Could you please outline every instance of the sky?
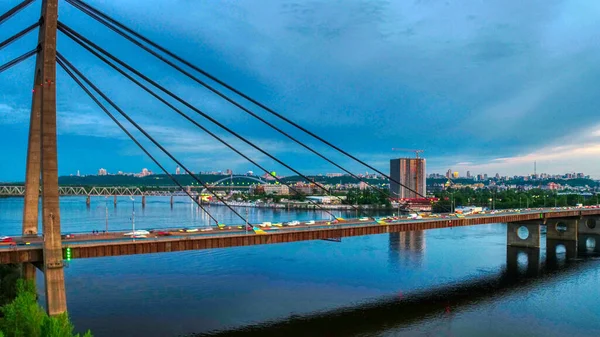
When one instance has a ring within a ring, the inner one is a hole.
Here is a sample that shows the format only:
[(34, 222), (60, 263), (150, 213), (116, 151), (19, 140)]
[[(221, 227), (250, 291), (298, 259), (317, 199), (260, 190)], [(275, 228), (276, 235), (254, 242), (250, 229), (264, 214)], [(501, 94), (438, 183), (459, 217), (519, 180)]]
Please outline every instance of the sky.
[[(415, 155), (391, 148), (424, 149), (428, 173), (452, 171), (509, 175), (533, 174), (533, 162), (537, 161), (537, 173), (583, 172), (600, 179), (600, 94), (600, 43), (596, 40), (600, 25), (600, 1), (520, 0), (311, 1), (89, 0), (90, 4), (347, 151), (387, 173), (390, 158)], [(298, 146), (101, 25), (61, 0), (59, 7), (60, 20), (284, 162), (306, 174), (337, 172), (341, 171)], [(125, 79), (59, 32), (57, 49), (192, 172), (232, 169), (236, 172), (261, 171)], [(139, 172), (144, 168), (160, 171), (59, 67), (57, 77), (59, 175), (94, 174), (102, 167), (110, 171)], [(24, 179), (34, 59), (0, 74), (0, 142), (1, 146), (0, 181), (20, 181)], [(355, 173), (370, 171), (242, 99), (245, 106)], [(291, 172), (187, 108), (175, 103), (182, 111), (272, 171), (285, 175)], [(39, 19), (41, 0), (0, 26), (0, 42)], [(37, 36), (33, 33), (0, 51), (0, 65), (36, 46)], [(143, 143), (171, 173), (177, 165), (144, 139)], [(20, 0), (1, 1), (0, 14), (17, 4)]]

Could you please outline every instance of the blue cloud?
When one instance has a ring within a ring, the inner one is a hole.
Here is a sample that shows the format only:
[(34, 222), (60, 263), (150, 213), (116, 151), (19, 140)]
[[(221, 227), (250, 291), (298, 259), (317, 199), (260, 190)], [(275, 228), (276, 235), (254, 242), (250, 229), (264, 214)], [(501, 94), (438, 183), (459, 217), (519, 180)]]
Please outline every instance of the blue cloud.
[[(594, 135), (600, 128), (596, 110), (600, 100), (596, 93), (600, 69), (597, 57), (600, 47), (594, 40), (599, 23), (600, 4), (535, 1), (458, 2), (425, 0), (410, 2), (370, 1), (282, 1), (241, 2), (183, 1), (88, 1), (93, 5), (139, 31), (337, 144), (386, 170), (386, 159), (397, 155), (390, 147), (422, 148), (429, 160), (428, 170), (443, 172), (449, 167), (476, 170), (498, 170), (506, 174), (525, 174), (531, 170), (528, 161), (539, 157), (538, 166), (548, 171), (577, 170), (600, 176), (598, 156), (569, 150), (561, 157), (547, 155), (559, 145), (593, 148), (600, 142)], [(63, 2), (59, 18), (235, 130), (273, 151), (276, 155), (307, 173), (335, 170), (288, 141), (106, 29)], [(188, 124), (67, 39), (59, 35), (59, 49), (128, 112), (150, 130), (195, 171), (232, 168), (241, 171), (255, 169)], [(100, 166), (112, 170), (139, 171), (144, 165), (155, 169), (66, 76), (59, 70), (57, 82), (59, 93), (60, 173), (95, 172)], [(0, 164), (0, 180), (20, 180), (24, 174), (27, 111), (30, 101), (32, 59), (1, 76), (0, 107), (0, 143), (13, 145), (9, 151), (11, 162)], [(1, 40), (37, 19), (39, 7), (33, 6), (3, 26)], [(36, 45), (34, 34), (0, 52), (0, 63)], [(288, 127), (283, 127), (359, 172), (365, 170)], [(255, 151), (249, 151), (254, 158), (280, 172), (286, 171)], [(187, 109), (199, 121), (222, 136), (227, 135)], [(11, 2), (0, 5), (0, 12), (15, 4)], [(271, 121), (278, 121), (261, 112)]]

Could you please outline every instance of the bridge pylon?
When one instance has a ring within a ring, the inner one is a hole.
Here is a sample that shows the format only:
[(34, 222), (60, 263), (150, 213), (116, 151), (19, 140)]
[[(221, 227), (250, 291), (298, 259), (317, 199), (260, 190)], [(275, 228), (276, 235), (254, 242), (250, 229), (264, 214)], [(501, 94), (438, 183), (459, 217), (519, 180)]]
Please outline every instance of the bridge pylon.
[[(35, 72), (28, 144), (27, 163), (25, 183), (25, 198), (23, 222), (23, 235), (38, 235), (38, 199), (41, 184), (42, 210), (43, 252), (43, 270), (45, 278), (45, 288), (47, 303), (47, 311), (49, 315), (56, 315), (66, 312), (66, 302), (60, 222), (58, 179), (56, 115), (56, 52), (58, 5), (58, 0), (43, 0), (41, 14)], [(30, 278), (35, 276), (27, 266), (25, 275)]]

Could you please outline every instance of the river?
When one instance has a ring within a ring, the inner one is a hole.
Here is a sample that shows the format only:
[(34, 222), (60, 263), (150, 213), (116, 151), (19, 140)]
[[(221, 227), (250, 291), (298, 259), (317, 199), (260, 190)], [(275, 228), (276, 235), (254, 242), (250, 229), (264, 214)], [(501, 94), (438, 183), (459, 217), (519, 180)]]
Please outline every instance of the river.
[[(78, 332), (90, 328), (96, 337), (113, 336), (425, 336), (600, 336), (600, 311), (597, 306), (600, 295), (600, 259), (592, 253), (581, 251), (576, 259), (567, 259), (564, 249), (547, 252), (543, 240), (538, 263), (536, 254), (518, 253), (515, 262), (507, 258), (506, 225), (494, 224), (406, 233), (344, 238), (341, 242), (317, 241), (160, 254), (72, 260), (65, 270), (69, 312)], [(107, 210), (109, 231), (131, 229), (132, 201), (121, 197), (117, 207), (113, 207), (112, 199), (94, 198), (88, 208), (83, 197), (61, 198), (61, 217), (63, 232), (77, 233), (104, 230)], [(139, 200), (134, 201), (136, 229), (207, 225), (209, 219), (183, 197), (170, 207), (168, 198), (149, 198), (145, 209), (140, 208)], [(21, 231), (22, 198), (0, 199), (1, 235), (15, 235)], [(325, 213), (248, 208), (250, 222), (327, 218)], [(225, 207), (209, 208), (223, 223), (239, 223)], [(38, 272), (39, 297), (44, 303), (43, 276)], [(549, 255), (557, 260), (552, 263), (546, 262)]]

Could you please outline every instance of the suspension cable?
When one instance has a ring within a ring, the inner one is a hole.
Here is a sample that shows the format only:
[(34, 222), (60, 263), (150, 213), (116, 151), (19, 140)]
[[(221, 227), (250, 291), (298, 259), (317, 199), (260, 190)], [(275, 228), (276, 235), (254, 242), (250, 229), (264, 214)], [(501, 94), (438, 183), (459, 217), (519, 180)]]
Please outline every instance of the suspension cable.
[[(84, 37), (59, 21), (58, 29), (77, 43), (112, 67), (116, 70), (124, 74), (122, 70), (108, 62), (95, 51), (90, 46), (107, 56), (120, 65), (124, 67), (168, 95), (186, 106), (218, 126), (259, 151), (280, 164), (294, 172), (305, 179), (312, 182), (319, 187), (329, 195), (329, 191), (324, 187), (272, 155), (221, 123), (216, 120), (197, 108), (141, 73)], [(277, 181), (287, 186), (295, 192), (300, 193), (288, 184), (276, 177), (275, 178)], [(227, 143), (212, 133), (208, 133), (212, 136), (224, 144)], [(270, 172), (263, 167), (257, 165), (255, 161), (250, 161), (256, 165), (267, 173)], [(337, 217), (319, 205), (320, 208), (334, 217)], [(362, 211), (353, 205), (349, 205), (356, 210), (362, 213)], [(338, 196), (333, 196), (341, 200)], [(202, 129), (206, 131), (203, 127)]]
[[(94, 13), (148, 44), (198, 72), (229, 90), (249, 101), (254, 104), (273, 115), (293, 126), (323, 143), (355, 161), (383, 176), (389, 180), (403, 187), (421, 197), (426, 198), (426, 196), (407, 186), (358, 158), (291, 120), (262, 103), (221, 80), (220, 79), (172, 52), (140, 34), (134, 31), (118, 21), (105, 14), (99, 10), (80, 0), (66, 0), (67, 2), (81, 10), (82, 6), (83, 7)], [(83, 12), (89, 15), (88, 12)]]
[(0, 73), (1, 73), (19, 64), (34, 55), (38, 52), (38, 49), (36, 48), (8, 62), (0, 66)]
[(210, 214), (200, 202), (189, 193), (179, 181), (172, 176), (164, 166), (159, 163), (154, 156), (150, 154), (146, 148), (129, 132), (121, 122), (120, 123), (97, 98), (68, 68), (63, 62), (59, 56), (56, 61), (78, 85), (119, 127), (161, 170), (183, 191), (214, 221), (217, 222), (216, 218)]
[(39, 22), (37, 22), (28, 27), (21, 31), (10, 37), (4, 41), (0, 42), (0, 50), (9, 45), (13, 42), (17, 40), (39, 26)]
[[(181, 167), (198, 182), (226, 206), (236, 215), (245, 222), (247, 220), (242, 216), (219, 196), (205, 183), (195, 175), (152, 137), (130, 117), (111, 100), (88, 79), (69, 62), (65, 57), (58, 53), (57, 52), (57, 57), (76, 73), (90, 87), (105, 100), (126, 119), (143, 134), (164, 153)], [(214, 221), (218, 224), (217, 220), (213, 218)]]
[(258, 115), (207, 83), (183, 69), (125, 33), (121, 30), (81, 5), (77, 3), (66, 0), (72, 5), (88, 15), (131, 42), (191, 79), (245, 112), (294, 142), (348, 174), (355, 179), (366, 184), (369, 187), (380, 193), (386, 197), (389, 197), (389, 193), (378, 187), (370, 184), (364, 179), (358, 176), (312, 148), (266, 120)]
[(25, 0), (8, 11), (0, 16), (0, 25), (23, 9), (35, 1), (36, 0)]

